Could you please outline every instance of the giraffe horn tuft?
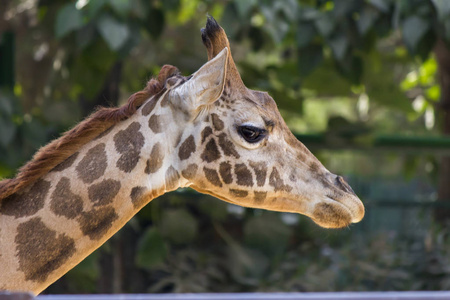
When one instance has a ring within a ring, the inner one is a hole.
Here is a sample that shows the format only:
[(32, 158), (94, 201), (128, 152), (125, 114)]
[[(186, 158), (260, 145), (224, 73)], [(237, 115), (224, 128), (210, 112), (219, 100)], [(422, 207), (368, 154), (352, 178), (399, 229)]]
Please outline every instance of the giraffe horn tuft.
[[(201, 28), (201, 35), (203, 43), (206, 47), (208, 56), (208, 61), (212, 59), (226, 47), (230, 50), (230, 46), (228, 38), (224, 30), (217, 22), (213, 17), (209, 16), (208, 17), (205, 28)], [(246, 89), (243, 83), (233, 59), (230, 51), (229, 50), (228, 58), (227, 79), (230, 80), (230, 84), (234, 86), (234, 88), (239, 89)]]

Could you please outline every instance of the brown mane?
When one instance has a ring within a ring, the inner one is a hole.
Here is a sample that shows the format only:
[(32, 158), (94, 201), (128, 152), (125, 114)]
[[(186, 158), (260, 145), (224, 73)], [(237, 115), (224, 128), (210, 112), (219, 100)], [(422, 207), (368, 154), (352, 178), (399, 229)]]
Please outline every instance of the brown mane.
[(39, 150), (28, 163), (21, 168), (15, 178), (0, 181), (0, 201), (33, 183), (69, 157), (73, 154), (88, 142), (112, 126), (132, 116), (141, 105), (149, 98), (161, 92), (164, 88), (165, 81), (172, 76), (178, 74), (178, 68), (166, 64), (161, 70), (157, 79), (151, 79), (143, 90), (131, 95), (126, 103), (120, 107), (107, 108), (103, 107), (98, 110), (57, 139), (51, 142)]

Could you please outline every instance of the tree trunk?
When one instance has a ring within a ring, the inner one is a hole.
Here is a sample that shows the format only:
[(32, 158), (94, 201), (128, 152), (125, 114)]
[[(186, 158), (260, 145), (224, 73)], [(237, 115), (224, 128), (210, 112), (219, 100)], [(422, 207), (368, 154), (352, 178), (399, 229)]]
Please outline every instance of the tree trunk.
[[(444, 135), (449, 136), (450, 134), (450, 51), (444, 41), (438, 39), (434, 50), (438, 65), (438, 73), (441, 92), (441, 99), (437, 111), (441, 125), (441, 130)], [(449, 206), (437, 207), (434, 212), (435, 220), (442, 225), (446, 225), (450, 220), (450, 156), (445, 156), (441, 158), (439, 174), (438, 189), (438, 200), (443, 202)]]

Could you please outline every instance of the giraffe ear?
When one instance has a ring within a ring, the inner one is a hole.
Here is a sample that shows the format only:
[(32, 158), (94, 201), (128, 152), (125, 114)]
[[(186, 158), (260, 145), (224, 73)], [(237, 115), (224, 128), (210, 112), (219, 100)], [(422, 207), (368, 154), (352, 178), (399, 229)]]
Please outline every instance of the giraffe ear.
[(196, 72), (192, 76), (192, 78), (179, 87), (173, 90), (174, 96), (184, 103), (182, 105), (189, 111), (196, 112), (202, 107), (214, 103), (222, 94), (224, 87), (226, 78), (229, 48), (225, 48), (212, 59), (206, 63)]

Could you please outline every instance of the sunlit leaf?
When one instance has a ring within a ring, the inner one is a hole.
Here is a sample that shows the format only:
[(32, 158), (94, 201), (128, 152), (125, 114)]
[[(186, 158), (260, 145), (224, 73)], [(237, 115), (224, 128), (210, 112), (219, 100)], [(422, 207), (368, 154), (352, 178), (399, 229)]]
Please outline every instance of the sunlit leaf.
[(433, 86), (427, 89), (426, 88), (426, 93), (425, 93), (427, 98), (434, 101), (438, 101), (439, 100), (441, 95), (440, 86), (436, 84), (436, 85)]

